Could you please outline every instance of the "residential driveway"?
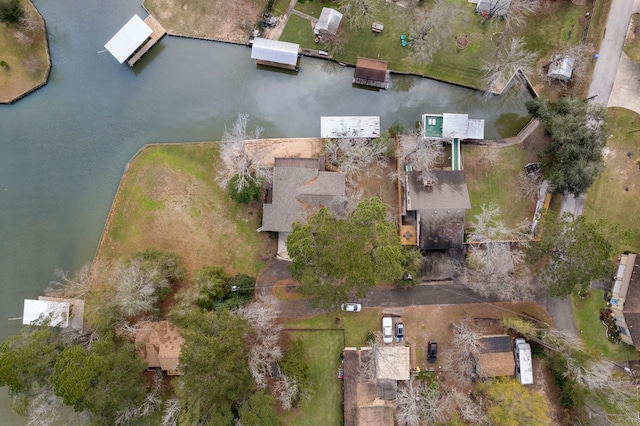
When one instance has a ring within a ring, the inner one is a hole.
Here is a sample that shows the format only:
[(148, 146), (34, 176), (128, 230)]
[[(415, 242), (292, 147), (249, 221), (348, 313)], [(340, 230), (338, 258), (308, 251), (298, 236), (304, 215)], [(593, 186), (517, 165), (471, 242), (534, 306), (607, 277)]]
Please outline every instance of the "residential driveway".
[(613, 0), (610, 9), (605, 29), (605, 34), (600, 47), (599, 56), (597, 60), (588, 94), (588, 97), (597, 95), (596, 102), (606, 105), (608, 104), (616, 76), (623, 46), (627, 32), (634, 6), (634, 1), (630, 0)]
[(640, 114), (640, 64), (631, 59), (623, 52), (621, 56), (615, 81), (611, 95), (607, 107), (622, 107), (633, 111)]

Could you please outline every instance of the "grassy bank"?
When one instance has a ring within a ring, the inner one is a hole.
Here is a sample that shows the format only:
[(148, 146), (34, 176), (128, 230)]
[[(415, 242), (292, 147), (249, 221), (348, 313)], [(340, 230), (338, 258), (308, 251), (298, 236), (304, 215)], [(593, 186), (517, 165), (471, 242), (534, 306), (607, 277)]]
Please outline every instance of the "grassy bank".
[(517, 175), (523, 172), (528, 153), (521, 144), (497, 148), (484, 146), (463, 146), (463, 157), (465, 173), (472, 208), (466, 212), (466, 221), (468, 222), (481, 212), (482, 205), (492, 202), (500, 207), (501, 217), (506, 226), (514, 227), (525, 219), (532, 219), (536, 204), (531, 199), (518, 199)]
[(620, 108), (610, 108), (607, 112), (607, 124), (609, 131), (609, 135), (604, 153), (606, 168), (597, 178), (587, 193), (583, 214), (592, 221), (603, 220), (612, 225), (618, 225), (621, 230), (629, 233), (628, 240), (621, 245), (618, 249), (636, 252), (640, 251), (640, 224), (635, 215), (640, 197), (640, 183), (638, 179), (640, 172), (640, 147), (637, 142), (640, 135), (640, 115), (628, 110)]
[(283, 425), (338, 426), (342, 424), (342, 384), (337, 375), (341, 360), (341, 351), (344, 346), (343, 333), (339, 330), (324, 330), (320, 331), (284, 331), (289, 340), (301, 339), (304, 344), (305, 352), (304, 356), (309, 368), (309, 381), (313, 387), (302, 391), (310, 392), (308, 396), (302, 399), (297, 409), (279, 414), (279, 418)]
[(9, 25), (0, 22), (0, 103), (10, 102), (44, 84), (47, 80), (50, 68), (47, 40), (44, 21), (32, 3), (28, 0), (21, 0), (21, 4), (24, 11), (23, 21)]
[(592, 290), (586, 298), (582, 299), (576, 296), (572, 296), (572, 301), (576, 326), (585, 344), (590, 348), (601, 354), (610, 360), (616, 361), (631, 360), (636, 360), (640, 358), (638, 352), (631, 346), (623, 343), (617, 344), (611, 343), (607, 338), (605, 332), (605, 327), (601, 322), (599, 318), (600, 309), (606, 307), (602, 290)]
[(272, 256), (267, 235), (255, 232), (259, 225), (259, 216), (256, 211), (234, 202), (229, 198), (227, 191), (219, 186), (215, 180), (219, 162), (217, 144), (213, 143), (150, 145), (133, 159), (127, 172), (123, 178), (113, 205), (98, 254), (98, 258), (110, 259), (128, 256), (140, 250), (151, 247), (175, 252), (184, 260), (189, 271), (193, 272), (205, 265), (221, 266), (231, 273), (240, 272), (255, 275)]

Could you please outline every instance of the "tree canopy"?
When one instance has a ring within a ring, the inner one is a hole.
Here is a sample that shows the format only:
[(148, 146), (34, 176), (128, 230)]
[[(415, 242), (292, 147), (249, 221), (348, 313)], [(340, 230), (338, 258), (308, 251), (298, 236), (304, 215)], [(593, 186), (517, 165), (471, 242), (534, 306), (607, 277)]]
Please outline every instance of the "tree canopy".
[(589, 288), (591, 281), (605, 277), (612, 272), (612, 265), (610, 259), (613, 253), (612, 237), (617, 234), (617, 230), (613, 229), (603, 222), (590, 222), (582, 216), (575, 218), (567, 212), (561, 217), (550, 211), (541, 223), (541, 240), (530, 246), (528, 250), (528, 260), (532, 262), (545, 261), (544, 265), (538, 274), (542, 283), (548, 287), (549, 294), (554, 297), (563, 297), (569, 294), (584, 291)]
[(296, 222), (287, 240), (288, 251), (293, 261), (289, 268), (293, 278), (301, 283), (301, 293), (315, 296), (311, 303), (325, 307), (334, 307), (347, 300), (350, 295), (361, 297), (380, 280), (393, 281), (400, 278), (406, 273), (415, 274), (419, 266), (417, 251), (403, 248), (397, 234), (395, 225), (387, 220), (385, 206), (379, 198), (371, 198), (360, 202), (352, 214), (343, 221), (332, 216), (327, 208), (322, 208), (305, 223)]
[(180, 357), (180, 366), (184, 374), (179, 378), (183, 389), (178, 393), (182, 407), (181, 420), (186, 424), (229, 424), (228, 422), (214, 423), (212, 419), (229, 419), (233, 420), (230, 407), (239, 404), (252, 391), (252, 380), (248, 363), (247, 337), (250, 331), (245, 319), (228, 311), (210, 311), (192, 310), (183, 319), (182, 335), (184, 339)]
[(553, 186), (556, 192), (563, 193), (567, 192), (577, 196), (586, 192), (593, 182), (595, 178), (604, 168), (602, 150), (605, 144), (604, 106), (573, 98), (562, 98), (557, 101), (551, 101), (541, 98), (535, 98), (526, 103), (527, 109), (532, 116), (540, 120), (551, 134), (552, 141), (546, 151), (542, 166), (545, 176)]
[(528, 389), (516, 381), (511, 379), (497, 379), (481, 383), (478, 388), (482, 395), (487, 398), (487, 413), (492, 425), (503, 426), (515, 426), (525, 424), (533, 426), (541, 426), (550, 425), (551, 421), (546, 413), (547, 408), (544, 397), (534, 390)]

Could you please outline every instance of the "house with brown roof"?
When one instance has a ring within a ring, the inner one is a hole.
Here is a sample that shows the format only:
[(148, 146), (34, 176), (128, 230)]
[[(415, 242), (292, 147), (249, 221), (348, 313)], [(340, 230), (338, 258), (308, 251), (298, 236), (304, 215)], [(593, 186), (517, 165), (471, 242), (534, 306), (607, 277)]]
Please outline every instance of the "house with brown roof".
[(353, 84), (363, 85), (385, 89), (389, 88), (390, 79), (389, 72), (387, 68), (389, 64), (385, 61), (358, 57), (355, 72), (352, 80)]
[(135, 343), (139, 352), (147, 364), (149, 369), (159, 369), (167, 372), (168, 375), (180, 375), (179, 364), (179, 359), (181, 351), (181, 347), (184, 342), (177, 327), (166, 320), (162, 321), (145, 323), (140, 325), (135, 339)]
[(622, 254), (619, 259), (614, 279), (610, 300), (612, 315), (617, 327), (621, 340), (626, 343), (633, 346), (640, 351), (640, 257), (636, 254)]
[(306, 222), (308, 218), (322, 207), (339, 210), (341, 198), (345, 198), (346, 190), (345, 173), (331, 172), (325, 170), (324, 156), (320, 158), (276, 158), (274, 162), (273, 182), (267, 193), (267, 199), (263, 206), (263, 214), (262, 225), (257, 231), (265, 231), (278, 232), (278, 258), (289, 260), (286, 248), (286, 239), (292, 231), (292, 223), (297, 222)]
[(507, 335), (491, 335), (481, 337), (481, 352), (478, 361), (477, 371), (483, 377), (513, 376), (515, 371), (515, 364), (512, 346), (511, 337)]
[(421, 172), (417, 171), (407, 171), (404, 180), (403, 200), (404, 204), (401, 233), (401, 239), (405, 245), (412, 244), (418, 245), (423, 253), (430, 251), (446, 251), (452, 254), (462, 255), (464, 239), (465, 211), (471, 207), (464, 171), (460, 170), (435, 169), (430, 171), (431, 180), (425, 181)]

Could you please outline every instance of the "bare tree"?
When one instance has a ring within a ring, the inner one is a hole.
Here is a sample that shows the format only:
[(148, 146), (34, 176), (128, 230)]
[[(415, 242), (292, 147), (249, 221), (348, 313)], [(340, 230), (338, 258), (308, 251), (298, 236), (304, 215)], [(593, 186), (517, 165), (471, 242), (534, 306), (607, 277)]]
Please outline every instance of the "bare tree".
[(449, 393), (441, 393), (438, 385), (426, 385), (422, 384), (415, 386), (412, 379), (398, 387), (398, 391), (396, 399), (396, 419), (399, 425), (414, 426), (440, 424), (445, 423), (448, 421), (452, 407), (452, 401)]
[(436, 179), (432, 172), (433, 168), (438, 164), (442, 163), (444, 154), (444, 145), (443, 140), (435, 140), (422, 137), (421, 131), (415, 131), (405, 135), (400, 136), (398, 157), (400, 157), (402, 164), (409, 165), (415, 170), (422, 172), (423, 179), (430, 180), (436, 184)]
[(280, 403), (283, 409), (287, 411), (291, 410), (299, 394), (299, 390), (296, 382), (285, 375), (281, 375), (276, 384), (274, 391), (277, 399)]
[(162, 399), (161, 395), (163, 390), (162, 372), (156, 371), (154, 378), (152, 389), (147, 394), (145, 398), (139, 406), (135, 407), (128, 407), (124, 410), (120, 412), (115, 421), (115, 425), (123, 425), (134, 424), (137, 419), (148, 416), (159, 408), (162, 404)]
[(457, 18), (455, 8), (451, 7), (449, 3), (443, 0), (436, 0), (435, 4), (429, 9), (422, 7), (416, 7), (411, 10), (411, 27), (409, 33), (409, 45), (413, 51), (415, 60), (425, 64), (430, 63), (435, 52), (440, 48), (443, 41), (452, 37), (455, 26), (450, 24)]
[(514, 37), (503, 43), (501, 39), (495, 58), (483, 66), (483, 70), (485, 73), (485, 91), (488, 93), (499, 93), (503, 91), (514, 76), (519, 71), (526, 74), (532, 72), (537, 57), (536, 53), (531, 52), (526, 49), (526, 45), (522, 38)]
[(263, 129), (257, 126), (252, 134), (247, 129), (249, 117), (248, 114), (238, 114), (238, 118), (231, 129), (227, 129), (226, 127), (220, 142), (221, 148), (220, 155), (224, 166), (219, 170), (218, 179), (222, 186), (227, 186), (234, 176), (238, 176), (236, 183), (237, 190), (240, 191), (248, 185), (256, 183), (260, 179), (271, 179), (270, 169), (263, 165), (261, 153), (249, 153), (246, 146), (246, 140), (259, 138), (262, 130)]
[(379, 330), (373, 334), (373, 338), (367, 341), (367, 345), (368, 349), (361, 351), (360, 366), (360, 375), (371, 381), (376, 380), (376, 353), (382, 341), (382, 332)]
[[(562, 46), (558, 46), (554, 53), (552, 60), (566, 58), (573, 58), (572, 79), (575, 88), (580, 88), (587, 84), (589, 80), (587, 77), (592, 63), (592, 58), (595, 51), (592, 45), (588, 44), (580, 43), (575, 45), (571, 44), (567, 44)], [(559, 81), (554, 79), (555, 82)]]
[(537, 174), (530, 176), (523, 172), (520, 172), (516, 178), (517, 190), (518, 190), (517, 195), (518, 199), (523, 200), (529, 200), (536, 201), (540, 194), (541, 183), (541, 178)]
[(181, 406), (179, 398), (173, 397), (166, 400), (164, 404), (163, 416), (161, 422), (161, 426), (176, 426), (179, 415), (181, 410)]
[(453, 324), (453, 335), (452, 346), (444, 360), (444, 365), (447, 371), (451, 373), (456, 381), (465, 384), (471, 383), (475, 376), (483, 377), (483, 373), (479, 369), (478, 362), (480, 357), (482, 346), (481, 340), (482, 334), (480, 328), (474, 323), (472, 319), (467, 318), (457, 323)]
[(371, 24), (375, 15), (377, 14), (379, 0), (340, 0), (340, 8), (346, 17), (350, 28), (355, 30), (363, 28)]
[[(473, 230), (469, 235), (469, 250), (466, 262), (466, 268), (461, 275), (461, 280), (471, 289), (484, 296), (494, 295), (504, 300), (527, 300), (533, 298), (538, 289), (538, 281), (532, 278), (523, 267), (525, 255), (521, 248), (526, 247), (528, 236), (524, 232), (531, 227), (526, 221), (515, 228), (507, 228), (500, 219), (499, 207), (492, 203), (482, 205), (482, 210), (470, 224)], [(518, 241), (519, 247), (512, 247), (514, 241)]]
[(134, 260), (128, 263), (120, 262), (115, 266), (114, 275), (116, 290), (113, 302), (125, 317), (129, 317), (141, 314), (152, 310), (158, 299), (158, 290), (170, 286), (169, 280), (163, 276), (160, 270), (154, 266), (144, 266), (140, 260)]
[(250, 325), (256, 332), (254, 340), (251, 345), (249, 356), (249, 368), (257, 388), (263, 389), (267, 386), (266, 379), (272, 366), (282, 358), (283, 354), (278, 342), (280, 336), (281, 326), (275, 324), (279, 311), (277, 305), (277, 301), (273, 296), (259, 298), (256, 302), (238, 308), (237, 313), (246, 319)]
[(454, 390), (451, 394), (451, 399), (454, 405), (461, 417), (467, 424), (478, 425), (485, 425), (489, 424), (489, 420), (487, 416), (486, 411), (477, 401), (470, 398), (470, 396)]
[(59, 280), (50, 282), (51, 287), (45, 288), (45, 294), (52, 297), (75, 298), (83, 299), (91, 289), (92, 284), (97, 282), (102, 268), (98, 264), (93, 268), (89, 262), (81, 267), (79, 271), (72, 277), (69, 277), (68, 272), (61, 269), (56, 269), (54, 273)]
[(54, 394), (52, 389), (48, 386), (43, 388), (29, 400), (29, 406), (27, 410), (27, 426), (48, 426), (57, 422), (60, 416), (60, 412), (64, 407), (63, 400)]
[(526, 24), (526, 18), (537, 10), (540, 6), (540, 0), (511, 0), (505, 20), (506, 20), (505, 26), (509, 29), (522, 26)]
[(375, 173), (376, 165), (383, 160), (388, 153), (388, 144), (380, 138), (371, 139), (367, 138), (349, 137), (337, 138), (327, 139), (324, 144), (324, 151), (328, 162), (334, 166), (341, 172), (345, 173), (347, 182), (351, 184), (359, 177), (363, 174), (368, 175)]

